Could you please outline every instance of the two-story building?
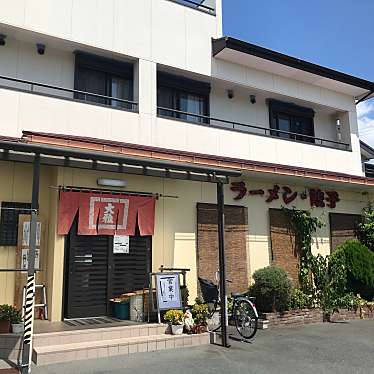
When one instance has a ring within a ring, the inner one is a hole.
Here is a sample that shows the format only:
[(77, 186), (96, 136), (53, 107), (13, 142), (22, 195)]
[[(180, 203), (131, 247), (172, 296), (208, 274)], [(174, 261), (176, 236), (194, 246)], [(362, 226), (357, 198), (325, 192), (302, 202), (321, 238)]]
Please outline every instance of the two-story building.
[[(25, 229), (23, 213), (29, 214), (34, 160), (40, 160), (39, 218), (40, 222), (40, 270), (37, 281), (46, 285), (50, 321), (60, 321), (64, 319), (107, 315), (109, 299), (117, 294), (147, 287), (148, 274), (161, 266), (190, 269), (187, 278), (191, 302), (197, 296), (197, 276), (212, 278), (218, 266), (216, 188), (217, 178), (228, 183), (224, 185), (227, 268), (233, 289), (246, 289), (255, 270), (273, 264), (282, 265), (297, 282), (297, 265), (281, 206), (310, 210), (325, 222), (314, 238), (314, 250), (327, 255), (342, 241), (353, 236), (355, 223), (374, 191), (374, 179), (364, 177), (355, 103), (373, 96), (374, 83), (222, 35), (222, 1), (152, 0), (95, 0), (39, 1), (5, 0), (0, 13), (0, 173), (1, 179), (0, 268), (17, 269), (23, 267)], [(0, 303), (18, 303), (23, 282), (21, 273), (0, 273)], [(130, 239), (126, 250), (115, 244), (114, 234)]]

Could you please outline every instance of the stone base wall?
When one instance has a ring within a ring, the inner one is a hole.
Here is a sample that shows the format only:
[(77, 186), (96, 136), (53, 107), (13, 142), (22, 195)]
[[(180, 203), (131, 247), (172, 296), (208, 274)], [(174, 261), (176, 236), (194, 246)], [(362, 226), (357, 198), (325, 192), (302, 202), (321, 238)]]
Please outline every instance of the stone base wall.
[(364, 319), (373, 319), (374, 317), (374, 311), (373, 307), (372, 309), (365, 307), (366, 308), (362, 308), (362, 310), (360, 314), (360, 310), (355, 311), (353, 310), (349, 310), (343, 309), (338, 312), (340, 313), (334, 313), (331, 319), (332, 322), (339, 321), (351, 320)]
[[(299, 310), (295, 310), (289, 311), (282, 313), (265, 313), (261, 315), (261, 319), (268, 321), (267, 326), (269, 328), (274, 328), (292, 326), (300, 326), (313, 323), (319, 323), (323, 322), (323, 313), (321, 309), (303, 309)], [(332, 322), (361, 319), (362, 318), (360, 310), (355, 311), (351, 310), (341, 309), (338, 313), (334, 313), (331, 319)], [(366, 319), (370, 318), (374, 318), (374, 309), (363, 308), (363, 318)]]

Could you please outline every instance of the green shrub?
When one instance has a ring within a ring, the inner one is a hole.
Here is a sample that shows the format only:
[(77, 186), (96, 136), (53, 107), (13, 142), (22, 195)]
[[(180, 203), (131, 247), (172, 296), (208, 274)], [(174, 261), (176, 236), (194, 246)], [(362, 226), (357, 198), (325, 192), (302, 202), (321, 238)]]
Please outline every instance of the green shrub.
[(371, 204), (366, 208), (364, 209), (361, 221), (357, 226), (356, 235), (360, 242), (367, 246), (370, 250), (374, 252), (374, 210)]
[(289, 304), (289, 309), (297, 309), (312, 308), (314, 305), (313, 294), (307, 294), (302, 291), (303, 290), (297, 289), (293, 289), (290, 297)]
[(23, 320), (20, 311), (11, 305), (3, 304), (4, 305), (0, 305), (0, 321), (5, 320), (15, 324), (17, 323), (21, 323)]
[(353, 294), (351, 293), (349, 294), (347, 294), (339, 299), (338, 304), (339, 308), (340, 308), (357, 311), (362, 303), (362, 299), (361, 299)]
[(287, 309), (291, 293), (291, 281), (288, 279), (287, 274), (282, 268), (270, 266), (256, 271), (253, 275), (254, 283), (249, 290), (252, 296), (256, 297), (256, 307), (262, 312), (273, 312), (277, 311), (281, 312)]
[(365, 299), (370, 300), (374, 300), (374, 253), (371, 251), (364, 245), (357, 241), (347, 241), (347, 242), (338, 247), (336, 251), (331, 257), (336, 257), (340, 256), (344, 258), (347, 275), (347, 290), (355, 294), (360, 294)]

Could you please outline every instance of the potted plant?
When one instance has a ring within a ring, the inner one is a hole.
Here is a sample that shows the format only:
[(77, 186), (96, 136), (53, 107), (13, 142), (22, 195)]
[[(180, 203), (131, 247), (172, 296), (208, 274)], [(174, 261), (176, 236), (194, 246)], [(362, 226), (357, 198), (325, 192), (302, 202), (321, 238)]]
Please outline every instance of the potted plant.
[(170, 323), (173, 336), (174, 335), (180, 335), (183, 333), (184, 321), (184, 315), (183, 311), (179, 310), (170, 310), (165, 313), (164, 318), (164, 319)]
[(4, 304), (5, 305), (0, 305), (0, 334), (5, 334), (10, 332), (11, 318), (12, 313), (11, 310), (12, 307), (10, 305)]
[(209, 309), (207, 304), (204, 304), (198, 301), (193, 305), (192, 310), (192, 315), (195, 322), (194, 331), (196, 333), (203, 333), (207, 331), (207, 321), (209, 317)]
[(11, 307), (11, 320), (12, 332), (18, 334), (23, 333), (24, 329), (24, 325), (22, 316), (20, 311), (17, 309), (13, 307)]

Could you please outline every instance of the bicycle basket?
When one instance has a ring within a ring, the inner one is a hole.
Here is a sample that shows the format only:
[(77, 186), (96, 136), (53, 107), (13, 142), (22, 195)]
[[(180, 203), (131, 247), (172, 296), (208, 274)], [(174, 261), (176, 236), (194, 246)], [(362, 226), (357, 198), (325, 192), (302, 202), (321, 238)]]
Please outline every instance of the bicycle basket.
[(219, 300), (218, 299), (218, 288), (215, 284), (208, 280), (199, 277), (198, 280), (199, 280), (201, 292), (205, 303), (214, 303)]

